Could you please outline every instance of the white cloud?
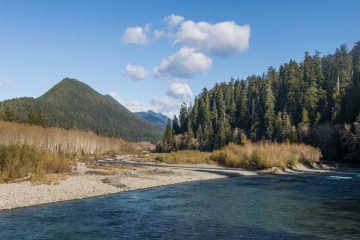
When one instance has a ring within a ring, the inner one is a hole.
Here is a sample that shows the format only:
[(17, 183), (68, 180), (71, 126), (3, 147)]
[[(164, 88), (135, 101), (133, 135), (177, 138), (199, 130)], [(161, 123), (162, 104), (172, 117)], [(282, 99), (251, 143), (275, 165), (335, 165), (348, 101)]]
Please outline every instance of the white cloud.
[(125, 31), (122, 37), (122, 41), (125, 43), (136, 44), (144, 44), (148, 42), (147, 32), (149, 31), (149, 26), (148, 24), (143, 28), (139, 26), (132, 27), (128, 27)]
[(159, 39), (167, 35), (166, 31), (162, 30), (155, 30), (154, 33), (154, 37), (155, 39)]
[(143, 66), (137, 65), (127, 64), (125, 68), (125, 75), (132, 79), (133, 80), (144, 80), (149, 75), (149, 71), (146, 70)]
[(194, 74), (205, 71), (211, 68), (212, 64), (212, 60), (208, 57), (202, 53), (192, 48), (183, 47), (177, 52), (167, 57), (162, 60), (159, 66), (154, 69), (155, 76), (161, 78), (191, 78)]
[(169, 28), (173, 28), (179, 25), (186, 20), (185, 19), (183, 16), (181, 16), (172, 14), (172, 15), (165, 17), (164, 20), (167, 24)]
[(167, 30), (159, 30), (151, 31), (149, 24), (146, 24), (143, 28), (139, 26), (132, 27), (128, 27), (123, 35), (123, 42), (127, 43), (144, 44), (148, 42), (151, 37), (155, 39), (166, 37), (173, 40), (174, 43), (180, 43), (184, 47), (193, 48), (199, 51), (205, 52), (217, 55), (223, 56), (235, 53), (240, 53), (246, 50), (249, 46), (249, 44), (251, 29), (249, 25), (239, 25), (233, 21), (225, 21), (212, 24), (204, 21), (198, 22), (187, 20), (182, 16), (172, 14), (163, 19), (167, 26)]
[(178, 99), (188, 99), (192, 97), (192, 91), (190, 87), (187, 83), (181, 82), (173, 82), (168, 89), (166, 94), (171, 97)]
[(166, 115), (171, 118), (176, 114), (178, 114), (180, 106), (182, 102), (180, 99), (176, 99), (172, 97), (168, 96), (164, 96), (160, 97), (156, 96), (152, 98), (149, 102), (134, 100), (129, 100), (124, 98), (120, 96), (115, 92), (112, 92), (108, 94), (113, 97), (115, 99), (121, 104), (131, 111), (134, 112), (146, 111), (151, 110), (155, 112), (162, 113)]
[(175, 34), (175, 43), (180, 43), (184, 45), (190, 47), (198, 49), (196, 50), (204, 51), (218, 55), (226, 55), (231, 54), (235, 52), (242, 52), (248, 48), (249, 44), (250, 32), (251, 30), (249, 25), (245, 25), (241, 26), (236, 24), (234, 21), (220, 22), (215, 24), (211, 24), (206, 22), (194, 22), (190, 20), (182, 22), (178, 30)]
[(179, 109), (181, 105), (181, 101), (178, 100), (168, 96), (165, 96), (159, 97), (156, 96), (152, 98), (150, 102), (152, 108), (155, 109), (155, 112), (159, 112), (164, 114), (171, 118), (174, 116), (172, 115), (178, 114)]

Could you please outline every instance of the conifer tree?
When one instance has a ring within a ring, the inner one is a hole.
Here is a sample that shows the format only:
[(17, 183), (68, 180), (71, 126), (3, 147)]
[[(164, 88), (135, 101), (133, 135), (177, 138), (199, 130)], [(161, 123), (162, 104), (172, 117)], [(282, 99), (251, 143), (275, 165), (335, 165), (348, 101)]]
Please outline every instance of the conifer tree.
[(11, 121), (15, 120), (15, 113), (13, 109), (12, 111), (12, 109), (8, 107), (9, 108), (6, 108), (4, 112), (4, 117), (2, 118), (6, 121)]
[(180, 124), (178, 119), (176, 115), (175, 114), (172, 122), (172, 128), (175, 134), (180, 134), (181, 132)]
[(360, 88), (360, 41), (359, 41), (357, 42), (356, 42), (351, 52), (352, 60), (352, 74), (353, 82), (356, 87)]
[(194, 103), (190, 117), (190, 118), (192, 125), (193, 130), (196, 134), (197, 130), (199, 123), (198, 119), (199, 117), (199, 103), (198, 98), (199, 97), (195, 96)]
[(269, 68), (265, 87), (266, 88), (265, 97), (265, 114), (264, 118), (265, 126), (265, 137), (268, 139), (272, 139), (273, 134), (274, 130), (275, 112), (275, 97), (273, 93), (273, 83), (275, 80), (274, 76), (275, 74), (275, 70), (271, 68)]
[(163, 145), (162, 143), (163, 151), (166, 152), (170, 152), (174, 150), (174, 137), (173, 130), (171, 124), (171, 120), (168, 120), (168, 121), (163, 137)]
[[(219, 83), (209, 90), (204, 88), (200, 95), (196, 96), (193, 107), (187, 107), (185, 103), (181, 107), (178, 121), (174, 116), (173, 130), (177, 134), (178, 124), (187, 147), (196, 145), (198, 149), (206, 151), (220, 148), (232, 141), (238, 143), (242, 142), (239, 137), (249, 138), (253, 141), (265, 139), (280, 142), (288, 141), (293, 142), (307, 140), (311, 129), (325, 122), (332, 121), (342, 123), (352, 123), (360, 110), (360, 42), (357, 42), (349, 54), (345, 45), (337, 49), (335, 53), (320, 57), (320, 53), (316, 51), (314, 55), (305, 52), (303, 61), (298, 63), (292, 60), (280, 66), (278, 71), (270, 66), (265, 75), (260, 76), (256, 75), (249, 76), (246, 80), (231, 80), (227, 83)], [(188, 144), (192, 135), (196, 138), (197, 144)]]
[(341, 106), (344, 100), (345, 94), (352, 82), (352, 58), (347, 49), (347, 45), (341, 45), (336, 51), (333, 57), (333, 62), (334, 66), (333, 68), (335, 71), (334, 75), (336, 83), (334, 85), (333, 89), (333, 93), (331, 94), (333, 106), (332, 104), (332, 121), (337, 121), (341, 120), (341, 116), (342, 110)]
[(301, 103), (303, 98), (301, 88), (302, 90), (302, 77), (301, 70), (299, 64), (292, 60), (291, 60), (287, 66), (288, 66), (288, 73), (286, 77), (286, 84), (285, 82), (286, 88), (286, 106), (284, 110), (290, 114), (290, 115), (293, 119), (296, 124), (300, 122), (301, 110)]
[(186, 132), (187, 124), (189, 118), (188, 113), (188, 108), (186, 103), (182, 103), (181, 106), (179, 115), (180, 127), (180, 133), (182, 133)]
[(282, 113), (280, 110), (277, 114), (274, 126), (274, 137), (277, 142), (282, 142), (284, 140), (283, 137), (283, 120)]
[(308, 112), (305, 107), (303, 107), (301, 119), (301, 123), (306, 125), (309, 124), (309, 117)]
[(282, 128), (282, 133), (281, 133), (283, 141), (291, 141), (292, 139), (292, 124), (291, 119), (288, 113), (286, 112), (285, 111), (282, 115), (282, 121), (283, 125)]

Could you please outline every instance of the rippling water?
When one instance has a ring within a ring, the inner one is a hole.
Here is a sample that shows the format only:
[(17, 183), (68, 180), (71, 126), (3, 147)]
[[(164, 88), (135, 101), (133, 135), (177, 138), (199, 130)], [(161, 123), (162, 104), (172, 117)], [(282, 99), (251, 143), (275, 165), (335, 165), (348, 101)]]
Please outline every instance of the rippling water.
[(0, 239), (159, 239), (360, 239), (360, 173), (333, 173), (326, 174), (279, 176), (268, 176), (234, 177), (225, 179), (197, 182), (105, 196), (95, 198), (0, 212)]

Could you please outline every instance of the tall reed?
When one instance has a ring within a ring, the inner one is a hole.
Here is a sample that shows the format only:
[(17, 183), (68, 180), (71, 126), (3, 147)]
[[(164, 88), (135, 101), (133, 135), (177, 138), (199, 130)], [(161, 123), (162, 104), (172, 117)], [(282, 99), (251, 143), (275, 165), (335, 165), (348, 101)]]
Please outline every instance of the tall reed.
[(0, 144), (4, 145), (17, 144), (29, 144), (49, 151), (54, 153), (57, 152), (62, 152), (76, 154), (98, 154), (110, 152), (117, 153), (129, 153), (143, 150), (147, 150), (153, 147), (152, 144), (145, 142), (133, 143), (117, 138), (99, 136), (94, 133), (77, 130), (67, 130), (59, 128), (46, 128), (39, 126), (2, 121), (0, 121)]
[(314, 147), (302, 144), (272, 143), (262, 142), (264, 143), (250, 143), (243, 146), (239, 145), (231, 144), (221, 149), (214, 152), (210, 155), (210, 159), (211, 159), (221, 165), (232, 167), (238, 167), (248, 169), (265, 169), (273, 167), (278, 167), (284, 169), (288, 167), (292, 167), (300, 163), (303, 164), (309, 165), (320, 161), (321, 156), (321, 152)]
[(41, 149), (37, 147), (26, 144), (11, 144), (9, 145), (0, 145), (0, 182), (23, 178), (34, 180), (42, 179), (47, 174), (54, 173), (58, 174), (70, 172), (73, 161), (73, 157), (68, 154), (60, 153), (52, 153), (44, 149)]
[(162, 162), (169, 163), (185, 163), (194, 164), (207, 163), (211, 163), (213, 162), (209, 159), (210, 153), (206, 152), (202, 152), (193, 150), (185, 150), (181, 151), (173, 152), (169, 153), (165, 153), (157, 155), (155, 159)]

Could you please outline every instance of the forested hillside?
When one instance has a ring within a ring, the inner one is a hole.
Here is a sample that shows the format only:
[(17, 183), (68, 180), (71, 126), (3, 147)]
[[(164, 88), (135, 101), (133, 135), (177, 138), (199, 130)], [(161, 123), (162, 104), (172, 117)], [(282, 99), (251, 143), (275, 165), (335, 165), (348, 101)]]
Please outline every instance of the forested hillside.
[[(276, 69), (270, 66), (264, 74), (250, 76), (245, 79), (239, 79), (217, 84), (210, 90), (205, 88), (194, 100), (190, 106), (183, 104), (180, 110), (179, 118), (175, 116), (172, 126), (168, 125), (162, 143), (158, 145), (158, 150), (167, 152), (182, 149), (197, 149), (208, 151), (221, 148), (231, 142), (241, 143), (249, 138), (253, 141), (268, 140), (279, 142), (306, 142), (322, 148), (325, 157), (334, 159), (342, 157), (353, 160), (360, 155), (359, 143), (349, 138), (356, 139), (360, 132), (353, 123), (360, 114), (360, 42), (357, 42), (350, 52), (345, 44), (341, 46), (332, 54), (322, 56), (318, 51), (313, 54), (305, 53), (303, 61), (299, 62), (292, 60)], [(329, 154), (326, 150), (333, 151)]]
[(160, 139), (164, 129), (161, 126), (153, 124), (139, 118), (123, 106), (109, 95), (102, 95), (87, 85), (74, 79), (66, 78), (56, 85), (43, 95), (38, 98), (22, 98), (7, 100), (0, 103), (0, 119), (8, 121), (13, 121), (29, 123), (49, 127), (60, 127), (68, 129), (79, 129), (92, 131), (100, 135), (118, 137), (131, 141), (150, 141), (154, 142)]

